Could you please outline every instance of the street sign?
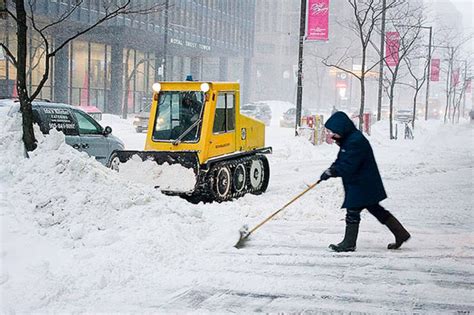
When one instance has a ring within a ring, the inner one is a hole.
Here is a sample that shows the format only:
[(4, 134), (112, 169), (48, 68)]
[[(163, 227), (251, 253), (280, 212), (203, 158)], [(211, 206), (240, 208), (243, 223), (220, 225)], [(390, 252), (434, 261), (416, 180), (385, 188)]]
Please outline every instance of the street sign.
[(347, 73), (343, 72), (337, 72), (336, 77), (336, 87), (339, 88), (345, 88), (347, 87), (347, 83), (348, 77)]

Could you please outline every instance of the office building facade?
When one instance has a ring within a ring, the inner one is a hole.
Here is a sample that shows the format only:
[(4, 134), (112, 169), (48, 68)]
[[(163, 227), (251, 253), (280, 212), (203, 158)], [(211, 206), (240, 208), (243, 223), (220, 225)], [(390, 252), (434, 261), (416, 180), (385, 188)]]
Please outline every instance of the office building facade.
[[(55, 56), (48, 81), (39, 97), (75, 105), (95, 106), (106, 112), (120, 113), (122, 101), (131, 113), (144, 107), (144, 99), (149, 98), (153, 82), (163, 80), (183, 80), (189, 73), (197, 80), (229, 80), (241, 82), (243, 98), (249, 93), (251, 58), (253, 53), (255, 0), (137, 0), (131, 3), (145, 8), (160, 3), (159, 8), (153, 13), (118, 16), (96, 27), (68, 44)], [(36, 3), (35, 18), (41, 25), (47, 25), (66, 12), (74, 9), (72, 14), (63, 22), (50, 28), (48, 38), (54, 47), (59, 45), (79, 31), (91, 25), (104, 16), (104, 5), (109, 2), (101, 0), (87, 0), (74, 10), (75, 2), (67, 0), (46, 0)], [(28, 40), (29, 49), (28, 63), (29, 79), (28, 84), (31, 90), (38, 84), (45, 67), (43, 59), (44, 50), (40, 36), (30, 29)], [(4, 55), (0, 60), (0, 91), (3, 97), (14, 93), (15, 67)], [(0, 21), (0, 37), (15, 54), (16, 50), (16, 27), (11, 17)]]

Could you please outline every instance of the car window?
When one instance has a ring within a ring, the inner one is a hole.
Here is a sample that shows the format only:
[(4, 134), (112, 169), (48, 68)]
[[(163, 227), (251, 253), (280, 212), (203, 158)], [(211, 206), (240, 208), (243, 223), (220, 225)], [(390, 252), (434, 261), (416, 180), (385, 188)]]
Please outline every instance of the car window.
[(52, 107), (40, 107), (34, 111), (33, 118), (38, 122), (43, 133), (47, 134), (52, 129), (58, 129), (56, 130), (61, 131), (66, 135), (78, 135), (78, 132), (76, 123), (71, 112), (68, 108)]
[(94, 121), (91, 117), (84, 113), (75, 110), (74, 113), (76, 117), (78, 123), (79, 129), (79, 133), (82, 134), (100, 134), (102, 133), (102, 129), (100, 125)]

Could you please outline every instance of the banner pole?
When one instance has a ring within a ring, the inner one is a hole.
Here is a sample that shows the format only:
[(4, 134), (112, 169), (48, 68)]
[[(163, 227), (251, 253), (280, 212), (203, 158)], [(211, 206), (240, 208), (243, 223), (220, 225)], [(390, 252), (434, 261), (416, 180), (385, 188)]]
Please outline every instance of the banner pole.
[(302, 99), (303, 88), (302, 84), (303, 66), (303, 54), (304, 40), (306, 21), (306, 0), (301, 0), (301, 5), (300, 26), (299, 43), (298, 66), (297, 91), (296, 109), (295, 135), (296, 137), (298, 134), (298, 128), (300, 127), (301, 123)]
[(426, 95), (425, 106), (425, 121), (428, 120), (428, 116), (429, 98), (429, 90), (431, 77), (431, 61), (432, 41), (432, 27), (429, 27), (429, 36), (428, 55), (427, 75)]

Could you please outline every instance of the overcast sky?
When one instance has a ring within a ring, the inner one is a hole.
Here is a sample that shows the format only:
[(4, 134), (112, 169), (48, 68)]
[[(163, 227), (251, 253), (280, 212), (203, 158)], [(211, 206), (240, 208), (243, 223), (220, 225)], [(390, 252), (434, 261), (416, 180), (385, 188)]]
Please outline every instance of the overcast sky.
[[(474, 0), (450, 0), (457, 8), (461, 13), (463, 16), (463, 23), (466, 28), (474, 28), (473, 18), (474, 12)], [(438, 1), (436, 0), (427, 0), (427, 2), (435, 3)]]

